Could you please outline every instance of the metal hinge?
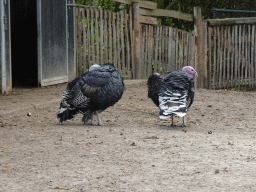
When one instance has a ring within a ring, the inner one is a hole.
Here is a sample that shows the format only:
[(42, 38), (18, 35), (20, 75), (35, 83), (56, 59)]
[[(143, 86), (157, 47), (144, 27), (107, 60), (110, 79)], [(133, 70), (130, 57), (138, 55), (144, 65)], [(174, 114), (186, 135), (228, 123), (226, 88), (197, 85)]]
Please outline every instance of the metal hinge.
[[(68, 1), (68, 5), (72, 3), (71, 2), (71, 1)], [(68, 6), (68, 9), (72, 9), (70, 8), (72, 7)]]

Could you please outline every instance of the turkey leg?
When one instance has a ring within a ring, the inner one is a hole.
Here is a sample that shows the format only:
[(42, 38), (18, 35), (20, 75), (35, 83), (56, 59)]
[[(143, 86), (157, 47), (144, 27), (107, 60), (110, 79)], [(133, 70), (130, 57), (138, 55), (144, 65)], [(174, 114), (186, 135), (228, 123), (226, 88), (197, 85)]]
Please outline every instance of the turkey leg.
[(100, 126), (104, 126), (104, 124), (102, 124), (102, 123), (99, 116), (98, 111), (95, 112), (95, 113), (97, 117), (98, 121), (98, 125)]

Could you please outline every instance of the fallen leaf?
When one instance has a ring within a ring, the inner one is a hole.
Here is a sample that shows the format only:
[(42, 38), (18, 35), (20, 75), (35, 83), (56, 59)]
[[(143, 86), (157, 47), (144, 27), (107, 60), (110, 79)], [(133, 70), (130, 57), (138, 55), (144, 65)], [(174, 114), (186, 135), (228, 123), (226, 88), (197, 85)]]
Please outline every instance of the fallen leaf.
[(9, 169), (3, 169), (3, 171), (12, 171)]

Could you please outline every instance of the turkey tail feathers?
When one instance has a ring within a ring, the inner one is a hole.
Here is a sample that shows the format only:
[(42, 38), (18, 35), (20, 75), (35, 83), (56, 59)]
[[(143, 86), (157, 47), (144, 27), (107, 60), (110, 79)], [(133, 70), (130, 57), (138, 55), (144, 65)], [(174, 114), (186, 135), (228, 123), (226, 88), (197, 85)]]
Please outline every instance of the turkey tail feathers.
[(72, 119), (79, 111), (76, 109), (75, 108), (71, 108), (69, 104), (68, 105), (68, 101), (70, 97), (71, 93), (69, 89), (68, 88), (64, 91), (63, 98), (63, 99), (60, 105), (59, 111), (58, 112), (57, 117), (60, 121), (60, 123), (64, 122), (64, 121)]
[(60, 121), (60, 123), (61, 123), (67, 120), (73, 119), (74, 117), (78, 112), (78, 110), (72, 110), (65, 108), (60, 108), (60, 110), (58, 114), (57, 113), (57, 117)]

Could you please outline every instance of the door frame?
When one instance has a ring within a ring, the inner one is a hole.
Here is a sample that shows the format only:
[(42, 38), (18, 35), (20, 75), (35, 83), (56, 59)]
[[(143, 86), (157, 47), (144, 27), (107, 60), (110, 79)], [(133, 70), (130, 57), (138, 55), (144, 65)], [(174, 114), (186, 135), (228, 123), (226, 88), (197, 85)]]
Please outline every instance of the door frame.
[(11, 62), (11, 39), (10, 20), (10, 0), (6, 0), (4, 1), (0, 1), (0, 21), (1, 29), (0, 33), (1, 43), (1, 72), (0, 70), (1, 76), (1, 84), (2, 94), (6, 94), (11, 91), (12, 91), (12, 74), (11, 67), (12, 69)]

